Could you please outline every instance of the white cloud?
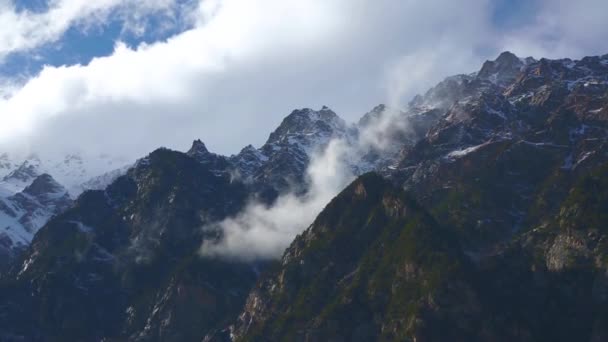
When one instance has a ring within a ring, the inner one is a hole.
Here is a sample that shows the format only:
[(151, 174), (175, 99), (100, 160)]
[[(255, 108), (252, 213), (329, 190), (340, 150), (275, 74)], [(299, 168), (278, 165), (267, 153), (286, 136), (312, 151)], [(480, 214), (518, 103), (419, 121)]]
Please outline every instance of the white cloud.
[(387, 100), (389, 107), (398, 108), (403, 108), (411, 99), (411, 95), (421, 91), (421, 89), (428, 89), (439, 82), (443, 77), (457, 73), (468, 73), (474, 71), (478, 66), (479, 57), (475, 56), (474, 52), (465, 46), (459, 46), (449, 41), (438, 44), (435, 48), (422, 48), (407, 55), (401, 57), (388, 66), (386, 72), (386, 82)]
[(137, 20), (147, 15), (161, 11), (171, 11), (175, 4), (175, 0), (53, 0), (49, 2), (48, 10), (42, 13), (35, 13), (28, 11), (17, 11), (11, 0), (0, 0), (0, 60), (8, 54), (21, 51), (30, 50), (47, 43), (56, 42), (71, 27), (77, 25), (85, 29), (90, 26), (102, 24), (110, 14), (125, 16), (125, 19), (130, 19), (128, 25), (135, 25)]
[(257, 202), (251, 202), (238, 216), (204, 227), (203, 229), (223, 231), (223, 238), (217, 242), (206, 241), (201, 248), (201, 254), (205, 257), (217, 257), (242, 260), (271, 259), (280, 257), (285, 249), (293, 239), (307, 227), (329, 201), (354, 178), (348, 166), (347, 160), (351, 157), (354, 151), (354, 147), (347, 144), (345, 140), (337, 139), (330, 142), (326, 149), (313, 157), (307, 172), (310, 182), (309, 192), (305, 195), (301, 196), (291, 193), (280, 196), (271, 207)]
[[(134, 158), (160, 145), (183, 148), (198, 135), (221, 152), (232, 152), (248, 142), (260, 143), (274, 124), (294, 107), (332, 105), (351, 120), (384, 99), (383, 76), (385, 68), (404, 53), (411, 53), (431, 45), (433, 33), (460, 41), (466, 37), (451, 34), (442, 22), (450, 25), (460, 23), (466, 35), (480, 24), (465, 17), (465, 11), (459, 6), (453, 6), (433, 17), (442, 1), (428, 1), (417, 7), (414, 2), (323, 0), (300, 1), (288, 0), (215, 0), (203, 2), (195, 16), (199, 21), (196, 27), (164, 42), (132, 49), (119, 44), (112, 56), (95, 59), (87, 66), (48, 67), (0, 103), (0, 145), (31, 145), (34, 149), (49, 148), (61, 149), (78, 148), (126, 151)], [(468, 0), (472, 5), (486, 2), (482, 0)], [(427, 29), (430, 36), (420, 36)], [(450, 19), (454, 12), (460, 15)]]
[(408, 128), (407, 123), (398, 112), (388, 109), (376, 119), (372, 121), (354, 137), (350, 136), (333, 139), (322, 151), (313, 155), (307, 170), (308, 192), (303, 195), (291, 192), (282, 195), (270, 206), (254, 201), (250, 203), (237, 215), (204, 227), (202, 230), (221, 231), (222, 235), (219, 241), (205, 241), (201, 247), (200, 252), (203, 257), (234, 259), (248, 261), (264, 259), (275, 259), (281, 257), (286, 247), (293, 241), (295, 237), (307, 228), (327, 204), (354, 179), (353, 166), (360, 166), (365, 153), (373, 149), (379, 152), (394, 148), (387, 139), (389, 133), (405, 132)]
[[(8, 143), (15, 137), (41, 146), (46, 139), (56, 145), (88, 143), (86, 137), (99, 140), (116, 133), (118, 146), (127, 143), (143, 143), (147, 149), (153, 148), (149, 140), (137, 134), (164, 135), (170, 138), (176, 130), (189, 128), (192, 121), (197, 121), (208, 98), (207, 93), (213, 85), (213, 81), (229, 67), (238, 70), (246, 63), (270, 61), (266, 55), (291, 56), (290, 49), (301, 52), (306, 48), (314, 47), (315, 41), (323, 40), (336, 20), (327, 16), (335, 14), (328, 5), (313, 2), (290, 6), (281, 1), (265, 1), (257, 4), (247, 1), (225, 1), (213, 16), (196, 28), (185, 32), (167, 41), (133, 49), (119, 43), (111, 56), (94, 59), (90, 64), (65, 67), (45, 67), (40, 74), (0, 102), (1, 119), (3, 123), (0, 127), (0, 143)], [(83, 132), (74, 126), (90, 128), (94, 131)], [(214, 117), (209, 117), (199, 123), (213, 122)], [(155, 144), (172, 143), (161, 138)], [(189, 139), (196, 137), (196, 132), (191, 129)], [(147, 130), (153, 125), (158, 123), (157, 129)], [(122, 127), (132, 131), (123, 133)], [(292, 56), (297, 61), (300, 56)], [(136, 152), (143, 153), (140, 147)]]
[[(606, 32), (605, 17), (601, 1), (586, 0), (589, 6), (577, 7), (561, 0), (558, 9), (549, 6), (553, 1), (540, 0), (539, 12), (533, 21), (524, 25), (526, 31), (499, 32), (491, 23), (493, 2), (489, 0), (442, 1), (340, 0), (206, 0), (190, 14), (194, 28), (165, 41), (132, 49), (119, 43), (111, 56), (96, 59), (86, 66), (47, 67), (38, 75), (24, 83), (3, 85), (0, 91), (0, 150), (20, 149), (65, 151), (78, 149), (98, 153), (121, 153), (135, 159), (160, 145), (184, 150), (194, 138), (202, 138), (213, 150), (231, 154), (248, 143), (261, 144), (272, 128), (293, 108), (329, 105), (348, 120), (355, 120), (381, 101), (398, 106), (448, 75), (476, 70), (486, 58), (493, 57), (505, 48), (521, 54), (579, 54), (592, 50), (596, 53)], [(41, 14), (15, 14), (8, 2), (0, 2), (0, 22), (7, 27), (0, 31), (0, 51), (31, 48), (59, 38), (66, 27), (100, 22), (112, 9), (123, 8), (135, 18), (141, 18), (151, 11), (169, 9), (174, 0), (104, 0), (100, 1), (58, 0), (51, 3), (51, 11)], [(580, 20), (567, 20), (566, 13), (575, 13)], [(556, 27), (555, 39), (544, 39)]]
[(608, 2), (601, 0), (582, 0), (578, 1), (560, 0), (536, 0), (537, 11), (533, 17), (532, 21), (502, 36), (502, 45), (517, 54), (525, 56), (532, 55), (538, 58), (542, 57), (553, 58), (579, 58), (591, 55), (600, 55), (608, 53), (608, 46), (604, 42), (608, 34)]

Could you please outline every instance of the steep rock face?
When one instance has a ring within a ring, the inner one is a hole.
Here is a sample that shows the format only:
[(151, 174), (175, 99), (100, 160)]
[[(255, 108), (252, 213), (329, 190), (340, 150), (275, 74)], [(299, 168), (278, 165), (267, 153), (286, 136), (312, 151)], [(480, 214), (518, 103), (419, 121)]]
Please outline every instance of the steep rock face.
[(391, 175), (417, 194), (417, 198), (443, 222), (448, 222), (464, 232), (463, 242), (478, 251), (488, 249), (539, 218), (537, 213), (549, 211), (555, 213), (569, 186), (582, 174), (606, 161), (607, 125), (600, 113), (608, 104), (605, 100), (608, 89), (606, 65), (602, 63), (606, 58), (586, 58), (580, 61), (563, 60), (553, 61), (544, 60), (518, 63), (510, 58), (521, 69), (513, 84), (499, 86), (480, 78), (481, 71), (472, 81), (453, 84), (454, 104), (449, 107), (439, 121), (429, 129), (426, 137), (402, 153), (398, 165)]
[(215, 260), (204, 260), (197, 255), (203, 239), (216, 239), (218, 232), (203, 231), (204, 224), (235, 213), (243, 206), (246, 196), (243, 185), (232, 183), (228, 175), (220, 175), (186, 154), (161, 149), (140, 160), (136, 166), (103, 191), (86, 191), (71, 208), (50, 221), (36, 236), (19, 266), (4, 281), (1, 301), (9, 314), (0, 321), (5, 335), (31, 339), (41, 335), (46, 340), (95, 340), (104, 338), (139, 341), (179, 341), (200, 339), (206, 330), (214, 328), (239, 308), (255, 278), (255, 274), (250, 266)]
[(262, 152), (251, 145), (248, 145), (241, 150), (236, 156), (232, 156), (230, 159), (233, 164), (241, 177), (243, 177), (246, 182), (250, 183), (254, 182), (254, 177), (262, 168), (268, 161), (269, 157)]
[[(279, 266), (264, 277), (250, 295), (244, 310), (235, 326), (231, 327), (231, 336), (238, 341), (276, 341), (280, 340), (311, 341), (343, 340), (356, 341), (383, 340), (438, 340), (456, 336), (474, 336), (477, 332), (467, 319), (479, 316), (481, 311), (470, 286), (465, 280), (466, 268), (454, 239), (435, 222), (433, 218), (408, 196), (375, 174), (366, 174), (358, 179), (332, 201), (318, 217), (310, 228), (295, 240), (285, 253)], [(439, 324), (443, 329), (432, 329)]]
[(312, 145), (315, 140), (329, 138), (337, 134), (345, 132), (347, 128), (346, 123), (337, 114), (325, 106), (321, 110), (317, 111), (307, 109), (295, 110), (283, 120), (281, 124), (275, 131), (271, 133), (266, 143), (265, 150), (275, 150), (280, 146), (287, 144), (293, 145), (297, 142), (304, 147), (308, 147)]
[(361, 154), (360, 160), (356, 160), (349, 165), (356, 175), (372, 171), (377, 171), (385, 174), (394, 167), (400, 153), (411, 147), (425, 136), (427, 132), (440, 118), (443, 110), (434, 107), (416, 106), (411, 106), (405, 111), (389, 108), (381, 104), (363, 116), (359, 121), (356, 128), (355, 136), (350, 139), (350, 143), (358, 144), (359, 154)]
[(228, 158), (209, 152), (204, 143), (200, 140), (195, 140), (192, 145), (192, 147), (188, 150), (186, 154), (190, 156), (214, 172), (219, 174), (230, 171), (231, 166), (228, 160)]
[(483, 300), (493, 306), (492, 318), (504, 322), (504, 330), (521, 331), (519, 340), (540, 341), (604, 341), (608, 336), (608, 295), (607, 269), (608, 237), (605, 227), (608, 189), (605, 179), (608, 163), (583, 176), (568, 189), (566, 199), (561, 202), (557, 215), (545, 218), (542, 223), (515, 238), (491, 256), (482, 261), (479, 266), (479, 277), (484, 280), (483, 286), (479, 287)]
[(282, 340), (321, 341), (331, 340), (470, 341), (602, 341), (607, 337), (608, 309), (608, 233), (605, 229), (608, 209), (608, 184), (605, 176), (608, 168), (607, 163), (583, 175), (567, 189), (556, 216), (547, 213), (542, 224), (531, 227), (486, 255), (463, 252), (458, 242), (460, 232), (451, 227), (443, 228), (410, 197), (375, 175), (364, 175), (332, 201), (309, 228), (288, 248), (279, 265), (260, 279), (235, 323), (227, 329), (207, 336), (205, 341), (278, 341)]
[(255, 185), (264, 200), (271, 200), (279, 194), (288, 190), (305, 191), (306, 171), (313, 154), (321, 151), (329, 143), (331, 139), (344, 137), (348, 133), (349, 127), (339, 116), (326, 106), (317, 111), (310, 109), (296, 110), (286, 117), (275, 131), (271, 133), (266, 143), (257, 152), (250, 148), (245, 148), (239, 155), (232, 157), (233, 162), (237, 165), (240, 175)]
[(536, 61), (532, 58), (521, 59), (509, 51), (501, 53), (495, 61), (486, 61), (477, 75), (478, 78), (485, 79), (500, 86), (507, 86), (513, 83), (518, 77), (525, 66)]

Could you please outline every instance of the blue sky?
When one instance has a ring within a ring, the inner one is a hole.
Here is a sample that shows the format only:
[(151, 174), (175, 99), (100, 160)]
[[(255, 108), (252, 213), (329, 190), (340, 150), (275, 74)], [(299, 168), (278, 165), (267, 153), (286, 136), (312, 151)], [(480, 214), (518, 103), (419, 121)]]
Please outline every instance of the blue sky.
[[(176, 16), (170, 19), (165, 13), (151, 13), (142, 20), (147, 30), (137, 33), (125, 30), (125, 23), (121, 16), (114, 14), (110, 14), (107, 20), (92, 27), (83, 27), (77, 24), (73, 25), (55, 41), (27, 51), (19, 51), (8, 55), (0, 64), (0, 77), (26, 79), (38, 73), (44, 65), (59, 66), (64, 65), (87, 64), (95, 57), (111, 55), (118, 40), (133, 48), (142, 43), (152, 43), (164, 40), (192, 27), (185, 17), (186, 11), (177, 11)], [(491, 19), (496, 28), (505, 30), (523, 25), (534, 19), (537, 3), (533, 0), (496, 0)], [(13, 0), (16, 12), (43, 13), (49, 9), (49, 0)], [(177, 4), (185, 5), (189, 0), (178, 0)]]
[[(172, 18), (163, 12), (159, 13), (151, 13), (142, 18), (141, 24), (145, 27), (145, 31), (135, 33), (129, 30), (125, 30), (125, 20), (116, 10), (109, 14), (106, 20), (91, 27), (86, 27), (77, 23), (72, 25), (55, 41), (44, 44), (34, 49), (14, 52), (5, 57), (0, 63), (0, 77), (26, 79), (38, 73), (44, 65), (56, 66), (80, 64), (87, 64), (95, 57), (107, 56), (111, 54), (117, 41), (122, 41), (132, 48), (144, 43), (148, 44), (164, 40), (192, 27), (186, 18), (187, 6), (192, 1), (186, 0), (178, 0)], [(49, 0), (13, 0), (16, 12), (45, 13), (49, 8)], [(179, 10), (181, 4), (184, 8)]]
[(48, 0), (15, 0), (14, 3), (16, 11), (20, 12), (25, 11), (29, 11), (39, 13), (45, 12), (48, 8)]
[(194, 138), (201, 138), (212, 150), (227, 154), (234, 153), (247, 144), (260, 145), (283, 117), (296, 108), (329, 106), (348, 121), (354, 121), (379, 103), (401, 106), (445, 77), (477, 70), (486, 59), (494, 58), (505, 49), (522, 56), (561, 58), (608, 53), (604, 38), (608, 36), (608, 2), (604, 0), (424, 0), (416, 1), (370, 0), (153, 0), (0, 0), (0, 152), (17, 149), (68, 151), (77, 149), (98, 153), (125, 153), (131, 158), (138, 158), (160, 145), (184, 150)]
[(534, 0), (496, 0), (494, 4), (494, 9), (492, 19), (496, 26), (503, 29), (508, 29), (524, 25), (533, 20), (538, 10), (538, 3)]

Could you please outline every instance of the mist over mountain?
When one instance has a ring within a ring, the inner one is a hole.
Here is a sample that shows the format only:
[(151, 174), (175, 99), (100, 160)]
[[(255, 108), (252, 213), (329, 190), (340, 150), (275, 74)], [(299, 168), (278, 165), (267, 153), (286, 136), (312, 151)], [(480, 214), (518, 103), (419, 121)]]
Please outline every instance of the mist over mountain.
[[(133, 162), (86, 181), (72, 164), (47, 174), (34, 157), (20, 163), (3, 154), (1, 160), (0, 237), (4, 261), (0, 281), (0, 336), (7, 341), (113, 340), (122, 341), (228, 341), (331, 340), (602, 341), (608, 334), (607, 194), (606, 173), (608, 165), (608, 55), (586, 57), (579, 60), (521, 58), (507, 51), (470, 73), (451, 76), (411, 100), (403, 109), (380, 104), (350, 124), (329, 108), (292, 110), (259, 148), (249, 145), (230, 157), (213, 152), (197, 137), (185, 153), (161, 147)], [(69, 190), (75, 184), (86, 191), (75, 194)], [(67, 187), (59, 180), (74, 177)]]

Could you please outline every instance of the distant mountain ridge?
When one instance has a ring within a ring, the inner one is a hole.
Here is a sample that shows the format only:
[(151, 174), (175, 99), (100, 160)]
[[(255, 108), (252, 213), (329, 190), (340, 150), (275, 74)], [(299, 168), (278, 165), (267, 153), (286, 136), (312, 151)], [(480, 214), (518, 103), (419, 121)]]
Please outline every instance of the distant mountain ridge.
[(48, 174), (44, 174), (35, 178), (32, 183), (20, 192), (4, 198), (0, 198), (0, 253), (4, 259), (0, 263), (3, 268), (14, 257), (14, 253), (26, 249), (35, 234), (51, 217), (62, 212), (71, 206), (72, 201), (66, 189), (58, 183)]
[[(0, 156), (0, 221), (0, 238), (3, 242), (0, 246), (0, 253), (6, 256), (3, 265), (10, 260), (15, 253), (28, 246), (35, 233), (53, 216), (68, 208), (74, 198), (84, 191), (91, 189), (103, 189), (119, 176), (126, 172), (126, 166), (100, 175), (96, 174), (100, 164), (105, 168), (113, 169), (126, 162), (104, 156), (93, 162), (75, 154), (70, 154), (59, 160), (55, 160), (31, 155), (23, 160), (13, 158), (5, 153)], [(31, 196), (28, 191), (32, 189), (38, 189), (42, 187), (47, 189), (48, 195), (53, 193), (58, 196), (52, 200), (48, 200)]]
[(57, 159), (49, 156), (41, 157), (35, 154), (31, 154), (25, 157), (16, 157), (5, 153), (0, 156), (0, 192), (5, 191), (13, 192), (21, 191), (37, 177), (43, 174), (49, 174), (54, 177), (57, 181), (67, 188), (73, 198), (88, 189), (83, 185), (93, 178), (98, 177), (107, 172), (112, 172), (117, 169), (123, 168), (130, 163), (122, 158), (116, 158), (105, 155), (93, 157), (76, 154), (68, 154)]

